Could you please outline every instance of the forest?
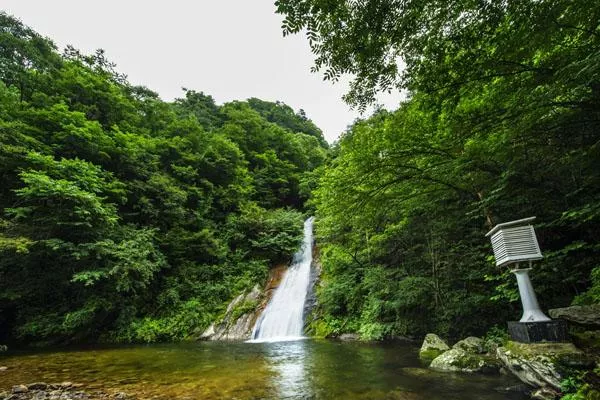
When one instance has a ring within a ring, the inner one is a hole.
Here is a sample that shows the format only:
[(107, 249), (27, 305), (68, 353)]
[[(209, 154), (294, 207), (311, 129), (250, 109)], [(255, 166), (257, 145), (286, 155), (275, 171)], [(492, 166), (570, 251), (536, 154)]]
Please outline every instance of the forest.
[(515, 279), (507, 270), (496, 269), (486, 232), (499, 223), (536, 215), (535, 227), (545, 260), (534, 264), (531, 276), (543, 309), (600, 301), (600, 3), (583, 1), (361, 1), (277, 0), (284, 35), (305, 34), (315, 56), (314, 70), (333, 82), (348, 74), (355, 77), (344, 100), (361, 111), (374, 103), (378, 92), (401, 91), (407, 96), (394, 112), (381, 109), (351, 125), (331, 147), (304, 111), (254, 98), (217, 105), (210, 95), (185, 88), (181, 98), (167, 103), (149, 88), (133, 86), (101, 50), (88, 56), (71, 47), (60, 53), (54, 44), (8, 14), (0, 14), (0, 327), (0, 342), (42, 343), (179, 341), (208, 326), (237, 294), (265, 281), (270, 268), (288, 261), (301, 242), (302, 218), (313, 214), (322, 268), (317, 304), (308, 332), (324, 338), (354, 331), (369, 340), (403, 337), (420, 338), (429, 331), (452, 339), (503, 330), (507, 320), (519, 319), (520, 305)]
[(265, 280), (270, 267), (288, 260), (301, 241), (304, 205), (317, 181), (313, 171), (325, 162), (328, 147), (320, 131), (301, 110), (296, 112), (286, 105), (253, 98), (217, 106), (210, 95), (188, 89), (173, 103), (164, 102), (150, 89), (131, 85), (101, 51), (86, 56), (70, 46), (61, 55), (54, 44), (11, 16), (0, 13), (0, 328), (0, 341), (43, 344), (82, 342), (148, 342), (181, 340), (210, 323), (239, 292)]
[(403, 90), (407, 97), (395, 112), (382, 110), (352, 126), (332, 149), (333, 156), (321, 169), (322, 177), (310, 203), (316, 207), (318, 240), (324, 269), (318, 314), (311, 331), (321, 337), (351, 331), (371, 340), (399, 336), (420, 337), (431, 331), (453, 339), (505, 330), (506, 321), (520, 319), (521, 307), (513, 274), (496, 268), (486, 232), (499, 223), (536, 215), (535, 227), (544, 259), (533, 264), (532, 281), (543, 309), (600, 302), (600, 3), (583, 1), (535, 1), (481, 2), (459, 1), (398, 2), (394, 0), (341, 2), (279, 0), (276, 5), (284, 17), (283, 34), (305, 33), (316, 58), (314, 69), (333, 82), (346, 73), (356, 77), (344, 99), (359, 110), (374, 102), (379, 91)]

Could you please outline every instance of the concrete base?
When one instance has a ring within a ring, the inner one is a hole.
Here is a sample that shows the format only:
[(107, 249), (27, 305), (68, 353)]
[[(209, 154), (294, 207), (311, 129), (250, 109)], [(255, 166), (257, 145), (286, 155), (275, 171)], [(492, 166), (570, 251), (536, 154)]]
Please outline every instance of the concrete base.
[(568, 342), (567, 326), (566, 322), (562, 320), (550, 320), (552, 321), (524, 322), (512, 321), (508, 322), (508, 328), (511, 339), (515, 341), (524, 343), (551, 342)]

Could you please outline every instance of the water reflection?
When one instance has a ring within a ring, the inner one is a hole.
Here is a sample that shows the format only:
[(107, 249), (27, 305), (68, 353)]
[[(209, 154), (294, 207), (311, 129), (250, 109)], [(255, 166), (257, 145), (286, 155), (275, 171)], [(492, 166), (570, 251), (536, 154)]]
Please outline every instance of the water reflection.
[(290, 399), (335, 400), (491, 400), (523, 399), (522, 394), (501, 392), (495, 389), (518, 384), (508, 377), (440, 373), (421, 367), (417, 355), (419, 348), (396, 344), (343, 343), (329, 341), (303, 340), (291, 342), (251, 344), (243, 343), (194, 343), (171, 345), (136, 346), (11, 354), (0, 354), (0, 365), (8, 367), (0, 373), (0, 392), (20, 383), (70, 381), (84, 384), (85, 389), (94, 390), (122, 391), (136, 395), (138, 399), (171, 400), (197, 399), (210, 400), (230, 399), (247, 400), (263, 399), (268, 400)]
[(313, 397), (313, 394), (307, 372), (307, 359), (308, 347), (303, 339), (298, 341), (291, 341), (270, 343), (267, 345), (266, 354), (275, 373), (273, 379), (273, 383), (278, 395), (277, 397), (283, 399), (309, 399)]

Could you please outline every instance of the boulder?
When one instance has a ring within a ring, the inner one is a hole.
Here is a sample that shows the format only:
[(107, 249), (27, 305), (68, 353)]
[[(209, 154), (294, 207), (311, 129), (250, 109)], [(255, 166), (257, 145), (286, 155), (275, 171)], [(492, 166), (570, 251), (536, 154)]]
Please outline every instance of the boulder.
[(434, 359), (446, 351), (450, 350), (450, 348), (440, 337), (432, 333), (428, 333), (425, 337), (419, 353), (420, 358), (427, 360), (431, 360)]
[(577, 306), (566, 307), (562, 308), (550, 309), (549, 314), (551, 318), (562, 319), (574, 324), (589, 327), (600, 328), (600, 303), (599, 305)]
[(0, 345), (0, 352), (6, 352), (8, 349), (9, 348), (5, 345)]
[(454, 344), (452, 348), (455, 349), (459, 349), (463, 350), (468, 353), (476, 354), (480, 354), (485, 353), (484, 342), (481, 338), (471, 336), (464, 339)]
[(459, 348), (454, 348), (443, 353), (434, 359), (430, 364), (430, 368), (442, 371), (465, 372), (494, 373), (498, 372), (501, 366), (498, 360), (493, 357), (473, 354)]
[(536, 388), (547, 387), (556, 390), (560, 390), (560, 383), (564, 376), (562, 371), (566, 368), (589, 368), (594, 366), (593, 360), (588, 359), (583, 352), (570, 343), (521, 343), (509, 341), (505, 346), (497, 349), (498, 358), (506, 368), (523, 382)]
[(342, 341), (356, 341), (360, 339), (360, 335), (355, 333), (344, 333), (339, 336), (338, 339)]

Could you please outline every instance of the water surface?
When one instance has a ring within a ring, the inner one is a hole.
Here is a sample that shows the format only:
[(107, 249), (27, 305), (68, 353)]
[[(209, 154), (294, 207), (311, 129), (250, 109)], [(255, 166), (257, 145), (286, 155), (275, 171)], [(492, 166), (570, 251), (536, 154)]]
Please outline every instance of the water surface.
[(222, 343), (216, 342), (78, 349), (30, 353), (17, 353), (0, 355), (0, 364), (9, 368), (0, 374), (0, 391), (16, 384), (43, 381), (48, 383), (70, 381), (84, 384), (87, 389), (99, 389), (129, 392), (145, 399), (296, 399), (433, 400), (442, 399), (479, 400), (524, 399), (524, 395), (500, 391), (505, 387), (518, 384), (514, 379), (503, 376), (486, 376), (435, 372), (423, 367), (418, 360), (418, 348), (398, 343), (381, 344), (349, 343), (329, 341), (303, 340), (294, 342), (268, 343)]

